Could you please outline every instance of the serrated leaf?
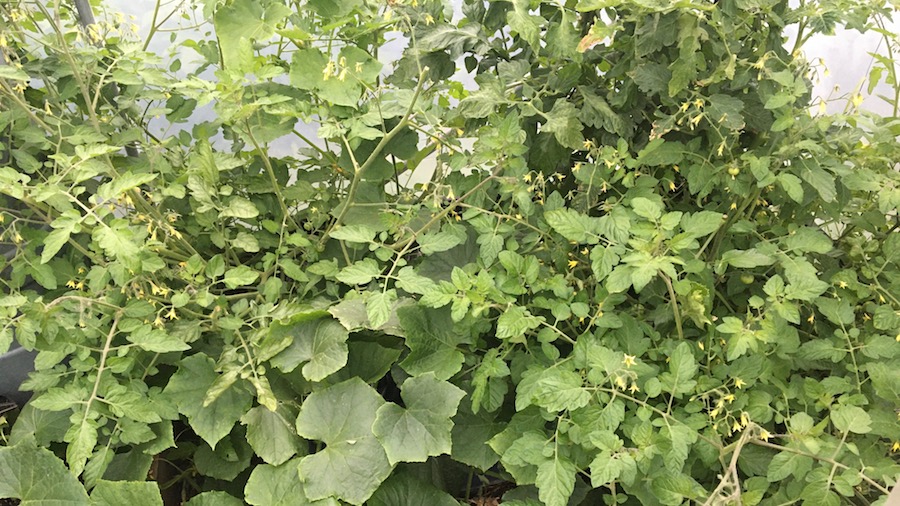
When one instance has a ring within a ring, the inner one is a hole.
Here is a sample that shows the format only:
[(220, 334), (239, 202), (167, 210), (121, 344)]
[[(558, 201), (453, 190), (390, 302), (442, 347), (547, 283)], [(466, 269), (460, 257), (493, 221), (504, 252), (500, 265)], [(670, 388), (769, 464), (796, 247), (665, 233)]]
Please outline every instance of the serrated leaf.
[(577, 469), (573, 463), (564, 457), (559, 456), (538, 466), (536, 483), (541, 501), (548, 506), (566, 506), (574, 488)]
[(433, 310), (421, 308), (417, 306), (406, 306), (397, 311), (401, 326), (406, 334), (406, 346), (411, 350), (408, 356), (401, 362), (401, 366), (410, 374), (417, 375), (433, 372), (438, 379), (448, 379), (461, 369), (464, 358), (463, 353), (456, 348), (464, 342), (464, 336), (458, 335), (455, 330), (455, 326), (447, 310)]
[(513, 0), (513, 9), (507, 13), (507, 21), (510, 28), (514, 31), (536, 51), (540, 51), (541, 47), (540, 44), (541, 26), (545, 21), (542, 17), (534, 15), (530, 13), (530, 4), (529, 0)]
[(497, 321), (497, 326), (496, 337), (502, 339), (508, 339), (512, 342), (525, 342), (525, 333), (539, 326), (544, 321), (544, 317), (532, 315), (528, 310), (520, 306), (513, 305), (503, 311)]
[(381, 269), (376, 260), (372, 258), (367, 258), (342, 269), (336, 276), (337, 280), (349, 285), (361, 285), (368, 284), (374, 278), (380, 275)]
[(247, 440), (256, 454), (266, 462), (274, 466), (279, 466), (298, 453), (304, 450), (304, 442), (297, 436), (294, 426), (295, 416), (284, 406), (278, 406), (276, 412), (262, 406), (257, 406), (246, 413), (240, 419), (241, 423), (247, 426)]
[(318, 501), (310, 501), (306, 496), (304, 487), (298, 476), (298, 466), (300, 459), (294, 459), (277, 466), (263, 464), (255, 467), (248, 480), (244, 490), (245, 499), (247, 503), (253, 506), (338, 506), (338, 502), (331, 498)]
[(550, 226), (568, 240), (581, 244), (596, 244), (597, 240), (596, 236), (597, 228), (596, 218), (589, 217), (569, 208), (561, 208), (545, 212), (544, 217)]
[(581, 122), (578, 118), (578, 111), (572, 103), (566, 100), (557, 100), (554, 104), (552, 109), (547, 115), (547, 122), (542, 126), (542, 131), (553, 133), (556, 140), (561, 146), (571, 149), (578, 149), (583, 147), (584, 139), (582, 132), (583, 126)]
[(425, 234), (417, 238), (420, 249), (423, 255), (430, 255), (434, 253), (448, 250), (462, 243), (464, 239), (457, 234), (449, 232), (443, 231), (430, 234)]
[(226, 389), (208, 405), (204, 405), (207, 393), (219, 376), (215, 371), (215, 362), (206, 355), (198, 354), (182, 359), (179, 368), (169, 381), (164, 393), (188, 419), (190, 425), (210, 447), (215, 448), (216, 443), (231, 432), (232, 427), (250, 407), (252, 399), (248, 392), (238, 386), (232, 386)]
[(120, 506), (124, 505), (135, 506), (162, 506), (163, 502), (158, 484), (148, 481), (113, 481), (99, 480), (91, 493), (91, 506)]
[(47, 449), (30, 446), (26, 443), (10, 447), (0, 447), (0, 467), (3, 471), (0, 475), (0, 498), (11, 498), (20, 499), (22, 503), (35, 505), (50, 504), (61, 506), (90, 506), (87, 494), (77, 478), (67, 470), (66, 465)]
[(228, 270), (224, 273), (223, 281), (227, 287), (231, 289), (252, 284), (259, 278), (259, 273), (247, 266), (242, 265)]
[(769, 465), (767, 473), (767, 479), (770, 483), (780, 481), (792, 475), (799, 476), (805, 474), (805, 470), (809, 469), (811, 462), (811, 458), (794, 452), (783, 451), (773, 457)]
[(347, 225), (337, 228), (330, 233), (331, 238), (353, 243), (368, 243), (372, 242), (376, 234), (376, 230), (365, 225), (359, 224), (352, 225)]
[(459, 502), (450, 495), (428, 482), (418, 479), (409, 472), (394, 472), (366, 503), (371, 506), (459, 506)]
[(371, 432), (377, 411), (385, 402), (377, 392), (356, 377), (333, 386), (313, 392), (303, 403), (297, 421), (297, 433), (305, 438), (323, 441), (326, 445), (324, 450), (301, 459), (299, 468), (301, 479), (304, 483), (307, 497), (313, 500), (325, 499), (333, 496), (355, 505), (361, 505), (370, 497), (390, 473), (392, 468), (382, 446)]
[(292, 11), (280, 2), (262, 2), (255, 0), (237, 0), (217, 9), (213, 18), (218, 40), (221, 47), (223, 63), (226, 68), (238, 68), (243, 65), (245, 59), (252, 57), (252, 53), (243, 55), (244, 50), (240, 43), (242, 39), (246, 41), (257, 41), (264, 42), (274, 35), (276, 26)]
[(366, 301), (366, 311), (370, 327), (375, 328), (379, 328), (386, 324), (390, 318), (393, 306), (397, 299), (397, 295), (396, 290), (390, 290), (386, 291), (376, 291), (369, 294)]
[(300, 365), (305, 363), (302, 369), (303, 376), (310, 381), (320, 381), (343, 367), (347, 363), (348, 350), (346, 342), (349, 336), (348, 331), (338, 322), (330, 318), (326, 318), (313, 321), (302, 321), (285, 329), (286, 333), (292, 337), (292, 341), (289, 346), (270, 360), (271, 364), (285, 372), (290, 372)]
[(859, 434), (864, 434), (870, 432), (872, 420), (868, 413), (861, 408), (856, 406), (838, 406), (832, 408), (830, 416), (832, 422), (837, 429), (842, 432), (851, 432)]
[(383, 445), (389, 461), (393, 465), (399, 462), (424, 462), (428, 457), (449, 453), (451, 449), (451, 432), (453, 425), (451, 419), (456, 413), (459, 402), (465, 394), (462, 390), (445, 381), (439, 380), (431, 373), (407, 379), (401, 387), (401, 395), (406, 408), (390, 403), (385, 404), (378, 409), (377, 416), (372, 429), (376, 437)]
[(235, 196), (229, 200), (227, 205), (218, 215), (223, 218), (230, 217), (241, 219), (251, 219), (259, 216), (259, 211), (255, 205), (249, 200), (243, 197)]
[(660, 379), (663, 389), (678, 397), (686, 393), (690, 393), (696, 384), (694, 377), (698, 371), (698, 364), (692, 352), (689, 344), (685, 342), (681, 342), (672, 352), (669, 356), (669, 370), (660, 375)]

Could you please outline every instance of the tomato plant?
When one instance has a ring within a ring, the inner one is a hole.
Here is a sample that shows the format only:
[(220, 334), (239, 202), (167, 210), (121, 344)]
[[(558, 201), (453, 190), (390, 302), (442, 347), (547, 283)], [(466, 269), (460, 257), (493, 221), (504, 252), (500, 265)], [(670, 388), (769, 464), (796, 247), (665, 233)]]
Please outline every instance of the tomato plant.
[[(459, 12), (437, 0), (208, 0), (191, 6), (207, 34), (190, 39), (173, 35), (171, 58), (146, 51), (178, 9), (158, 2), (149, 36), (140, 39), (124, 17), (105, 12), (87, 24), (84, 7), (13, 0), (0, 6), (0, 131), (6, 145), (0, 171), (3, 233), (0, 351), (14, 341), (38, 355), (25, 387), (35, 396), (18, 414), (0, 458), (0, 496), (71, 504), (339, 504), (447, 504), (501, 497), (504, 504), (883, 504), (898, 475), (900, 336), (898, 121), (861, 111), (856, 93), (843, 114), (813, 114), (809, 63), (801, 55), (804, 40), (839, 27), (880, 30), (893, 49), (897, 42), (883, 24), (895, 11), (879, 4), (839, 1), (792, 4), (775, 0), (567, 0), (464, 1)], [(884, 57), (870, 76), (898, 88), (893, 60)], [(386, 47), (406, 43), (398, 60), (385, 61)], [(796, 51), (784, 49), (787, 28), (796, 27)], [(300, 146), (276, 157), (274, 143)], [(36, 487), (35, 475), (56, 485)]]

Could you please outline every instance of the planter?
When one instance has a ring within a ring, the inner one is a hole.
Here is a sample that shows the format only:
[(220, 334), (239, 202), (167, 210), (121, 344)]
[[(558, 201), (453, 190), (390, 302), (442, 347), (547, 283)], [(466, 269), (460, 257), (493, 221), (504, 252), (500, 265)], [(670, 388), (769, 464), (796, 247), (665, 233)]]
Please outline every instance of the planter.
[(21, 406), (26, 403), (31, 396), (31, 392), (23, 392), (19, 390), (20, 385), (34, 369), (34, 360), (37, 352), (26, 350), (15, 344), (7, 353), (0, 355), (0, 396), (5, 397), (10, 400)]

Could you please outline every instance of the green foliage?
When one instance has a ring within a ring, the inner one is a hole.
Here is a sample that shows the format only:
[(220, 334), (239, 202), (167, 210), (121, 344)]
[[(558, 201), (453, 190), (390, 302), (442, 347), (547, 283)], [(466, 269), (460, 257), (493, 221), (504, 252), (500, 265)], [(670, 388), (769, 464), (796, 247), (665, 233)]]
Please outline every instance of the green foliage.
[[(811, 114), (811, 67), (800, 51), (809, 35), (847, 28), (879, 31), (893, 49), (897, 38), (883, 27), (893, 10), (861, 3), (756, 1), (464, 1), (461, 19), (440, 1), (229, 0), (201, 2), (196, 15), (212, 25), (214, 36), (173, 40), (173, 58), (154, 56), (115, 14), (85, 29), (70, 10), (17, 1), (0, 6), (0, 140), (1, 247), (0, 352), (15, 342), (39, 354), (25, 387), (36, 394), (18, 416), (0, 455), (0, 495), (32, 504), (159, 504), (158, 486), (171, 485), (190, 504), (441, 505), (490, 498), (492, 480), (501, 482), (504, 504), (881, 504), (900, 474), (895, 455), (900, 447), (900, 255), (897, 121), (860, 111), (853, 95), (844, 114)], [(900, 89), (893, 60), (878, 56), (869, 79)], [(167, 483), (144, 481), (150, 468), (169, 462), (182, 471)], [(396, 62), (380, 59), (398, 34), (410, 42)], [(784, 33), (796, 27), (796, 51), (784, 50)], [(457, 81), (457, 62), (475, 79), (472, 86)], [(308, 139), (304, 123), (316, 123), (321, 142)], [(170, 19), (162, 2), (154, 19)], [(276, 157), (286, 142), (301, 146)]]

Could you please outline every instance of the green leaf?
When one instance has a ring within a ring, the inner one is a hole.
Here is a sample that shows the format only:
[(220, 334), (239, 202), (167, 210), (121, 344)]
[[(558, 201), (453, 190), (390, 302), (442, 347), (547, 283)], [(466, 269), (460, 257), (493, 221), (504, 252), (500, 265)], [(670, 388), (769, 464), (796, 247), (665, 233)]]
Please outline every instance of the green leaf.
[(451, 452), (451, 432), (453, 425), (451, 418), (455, 415), (460, 401), (465, 394), (462, 390), (447, 382), (437, 379), (432, 372), (406, 380), (401, 387), (401, 395), (406, 408), (390, 403), (385, 404), (379, 408), (372, 430), (385, 449), (389, 462), (393, 465), (399, 462), (425, 462), (429, 456), (435, 456)]
[(143, 325), (129, 334), (125, 334), (128, 341), (136, 345), (145, 350), (157, 353), (164, 353), (189, 350), (190, 346), (179, 338), (168, 333), (165, 329), (153, 328), (149, 325)]
[(336, 276), (337, 280), (349, 285), (361, 285), (368, 284), (374, 278), (380, 275), (382, 269), (374, 258), (365, 258), (364, 260), (357, 262), (342, 269)]
[[(583, 379), (579, 373), (560, 367), (552, 367), (539, 372), (537, 380), (528, 392), (517, 390), (516, 409), (521, 409), (532, 403), (553, 412), (559, 412), (565, 410), (574, 410), (589, 404), (591, 397), (590, 392), (584, 388)], [(518, 384), (521, 388), (523, 383)]]
[(324, 450), (301, 459), (299, 468), (301, 479), (304, 483), (307, 497), (314, 500), (335, 497), (355, 505), (361, 505), (373, 494), (392, 469), (384, 450), (372, 432), (377, 410), (385, 403), (376, 391), (356, 377), (333, 386), (313, 392), (303, 403), (297, 421), (297, 433), (305, 438), (323, 441), (326, 446)]
[(276, 26), (292, 13), (292, 10), (280, 2), (249, 0), (236, 0), (217, 9), (213, 19), (218, 41), (221, 48), (223, 63), (226, 68), (241, 67), (244, 60), (249, 58), (252, 54), (242, 54), (241, 40), (264, 42), (274, 35)]
[(246, 286), (255, 282), (259, 277), (259, 273), (247, 266), (242, 265), (228, 270), (224, 273), (223, 281), (227, 287), (233, 289), (242, 286)]
[(598, 241), (596, 237), (597, 228), (596, 219), (582, 214), (570, 208), (561, 208), (545, 212), (544, 217), (550, 226), (568, 240), (581, 244), (596, 244)]
[(222, 218), (231, 217), (241, 219), (251, 219), (259, 216), (259, 211), (255, 205), (249, 200), (243, 197), (235, 196), (230, 199), (227, 205), (218, 215)]
[(776, 260), (773, 256), (761, 252), (755, 249), (748, 250), (729, 250), (722, 254), (721, 261), (738, 268), (752, 268), (774, 264)]
[(409, 472), (394, 472), (381, 486), (366, 503), (370, 506), (459, 506), (459, 502), (447, 493), (437, 488), (429, 482), (419, 480)]
[(397, 294), (395, 289), (385, 291), (379, 291), (371, 292), (367, 298), (366, 305), (366, 311), (369, 323), (372, 328), (379, 328), (385, 325), (390, 319), (393, 306), (397, 299)]
[(244, 506), (244, 502), (225, 492), (221, 491), (207, 491), (191, 498), (184, 506)]
[(649, 142), (638, 154), (637, 161), (640, 165), (653, 166), (669, 166), (677, 164), (682, 161), (686, 148), (682, 143), (675, 141), (665, 141), (660, 138)]
[(548, 506), (566, 506), (574, 488), (577, 469), (573, 463), (564, 457), (559, 456), (538, 466), (536, 483), (541, 501)]
[(512, 342), (525, 342), (525, 333), (539, 326), (544, 321), (544, 317), (532, 315), (528, 310), (520, 306), (513, 305), (502, 312), (497, 322), (497, 326), (496, 337), (502, 339), (508, 339)]
[(791, 199), (798, 203), (802, 203), (804, 198), (804, 192), (800, 178), (791, 174), (784, 173), (778, 174), (777, 179), (778, 183)]
[[(100, 186), (97, 190), (97, 194), (104, 199), (115, 199), (129, 191), (152, 181), (156, 178), (156, 174), (136, 174), (129, 171), (116, 177), (110, 181)], [(118, 151), (118, 147), (112, 147), (112, 152)]]
[(117, 220), (109, 226), (98, 226), (94, 228), (93, 238), (103, 249), (107, 256), (120, 259), (126, 261), (132, 261), (140, 254), (139, 243), (136, 239), (134, 233), (125, 222)]
[(276, 411), (272, 411), (262, 406), (255, 407), (243, 415), (240, 420), (242, 424), (247, 426), (247, 440), (256, 454), (266, 462), (274, 466), (279, 466), (295, 455), (304, 451), (304, 442), (297, 436), (294, 426), (295, 416), (283, 405), (279, 405)]
[(235, 385), (228, 387), (209, 404), (204, 406), (208, 391), (220, 376), (215, 371), (215, 362), (206, 355), (197, 354), (181, 360), (179, 368), (169, 381), (163, 393), (178, 407), (179, 412), (187, 416), (190, 425), (210, 447), (215, 448), (216, 443), (231, 432), (232, 428), (242, 415), (250, 409), (251, 397), (247, 391)]
[(553, 133), (558, 143), (565, 148), (574, 149), (578, 149), (583, 148), (584, 138), (582, 134), (583, 126), (578, 117), (578, 111), (571, 102), (564, 100), (557, 100), (554, 104), (552, 110), (547, 113), (547, 122), (543, 126), (541, 130), (545, 132)]
[(271, 364), (285, 372), (291, 372), (301, 364), (305, 363), (302, 369), (303, 376), (310, 381), (320, 381), (343, 367), (347, 362), (348, 350), (346, 342), (349, 336), (347, 329), (334, 319), (328, 318), (312, 321), (302, 321), (285, 329), (286, 334), (292, 336), (291, 344), (283, 351), (270, 360)]
[(691, 346), (686, 342), (682, 342), (669, 354), (669, 371), (662, 373), (659, 378), (663, 388), (677, 397), (681, 397), (681, 395), (692, 391), (697, 382), (693, 379), (698, 371), (698, 364), (691, 350)]
[(696, 238), (704, 237), (718, 230), (720, 226), (724, 223), (725, 215), (711, 211), (702, 211), (697, 213), (683, 215), (681, 222), (681, 227), (683, 231), (691, 237)]
[(464, 336), (458, 334), (448, 311), (423, 309), (417, 306), (406, 306), (397, 311), (401, 326), (406, 334), (406, 344), (410, 351), (409, 355), (401, 362), (401, 366), (410, 374), (417, 375), (433, 372), (438, 379), (448, 379), (461, 369), (464, 357), (457, 347), (464, 342)]
[(793, 475), (798, 478), (804, 476), (811, 466), (812, 462), (812, 458), (793, 452), (783, 451), (773, 457), (769, 465), (767, 473), (767, 480), (771, 483), (783, 480), (789, 476)]
[(377, 232), (375, 229), (366, 225), (358, 224), (353, 225), (347, 225), (337, 228), (330, 233), (331, 238), (353, 243), (368, 243), (372, 242)]
[(448, 250), (460, 244), (464, 241), (464, 237), (460, 237), (460, 235), (445, 231), (435, 233), (425, 234), (417, 238), (417, 242), (423, 255), (430, 255), (434, 253)]
[(48, 450), (23, 443), (12, 447), (0, 447), (0, 484), (0, 498), (11, 498), (20, 499), (24, 505), (40, 505), (49, 504), (61, 506), (90, 506), (88, 497), (82, 485), (67, 469), (64, 463)]
[(120, 506), (124, 505), (135, 506), (162, 506), (163, 502), (158, 485), (151, 481), (113, 481), (99, 480), (93, 490), (90, 497), (92, 506)]
[(868, 413), (861, 408), (856, 406), (838, 406), (832, 407), (830, 417), (832, 422), (837, 429), (842, 432), (851, 432), (859, 434), (865, 434), (871, 431), (871, 426), (872, 420)]
[(244, 491), (247, 503), (253, 506), (338, 506), (338, 502), (331, 498), (318, 501), (310, 501), (306, 496), (303, 485), (298, 476), (298, 467), (299, 459), (294, 459), (277, 466), (263, 464), (256, 466), (247, 481)]
[(530, 0), (513, 0), (513, 10), (507, 13), (507, 20), (509, 27), (531, 46), (533, 50), (540, 52), (541, 26), (545, 21), (542, 17), (530, 14)]
[(637, 197), (631, 200), (631, 207), (636, 214), (651, 221), (657, 221), (662, 215), (662, 207), (658, 202), (642, 197)]
[(685, 499), (694, 499), (699, 498), (702, 494), (698, 493), (697, 488), (703, 489), (696, 482), (689, 477), (681, 474), (669, 474), (655, 477), (652, 481), (651, 488), (654, 495), (661, 504), (675, 506), (681, 505)]

